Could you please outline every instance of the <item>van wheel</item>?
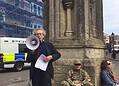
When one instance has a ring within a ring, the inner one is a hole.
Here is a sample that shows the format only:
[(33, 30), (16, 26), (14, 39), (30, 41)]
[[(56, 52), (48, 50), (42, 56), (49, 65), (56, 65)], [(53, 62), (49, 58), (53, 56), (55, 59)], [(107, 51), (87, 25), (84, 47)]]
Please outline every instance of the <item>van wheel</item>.
[(24, 63), (25, 62), (16, 62), (14, 66), (15, 70), (17, 71), (21, 71), (23, 69)]

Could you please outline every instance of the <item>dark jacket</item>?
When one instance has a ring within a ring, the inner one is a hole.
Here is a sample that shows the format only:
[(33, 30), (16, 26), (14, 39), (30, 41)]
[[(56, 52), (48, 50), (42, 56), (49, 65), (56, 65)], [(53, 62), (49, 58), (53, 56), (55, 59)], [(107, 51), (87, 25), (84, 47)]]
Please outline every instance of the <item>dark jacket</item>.
[(115, 84), (115, 81), (108, 70), (104, 69), (106, 70), (102, 70), (101, 73), (101, 86), (115, 86), (116, 82)]
[[(38, 82), (42, 82), (39, 84), (43, 83), (43, 77), (44, 79), (45, 80), (53, 78), (54, 74), (54, 69), (52, 63), (54, 61), (55, 61), (60, 58), (61, 55), (60, 54), (54, 47), (52, 44), (52, 43), (42, 41), (44, 42), (40, 43), (40, 45), (35, 51), (31, 51), (29, 50), (27, 58), (28, 63), (29, 62), (31, 62), (30, 77), (30, 79), (35, 79), (39, 80), (37, 79), (41, 80)], [(35, 68), (35, 64), (38, 58), (41, 54), (44, 54), (45, 56), (52, 55), (53, 58), (50, 62), (49, 60), (48, 66), (46, 70), (47, 71), (43, 71), (39, 69)], [(45, 77), (47, 78), (44, 78)]]

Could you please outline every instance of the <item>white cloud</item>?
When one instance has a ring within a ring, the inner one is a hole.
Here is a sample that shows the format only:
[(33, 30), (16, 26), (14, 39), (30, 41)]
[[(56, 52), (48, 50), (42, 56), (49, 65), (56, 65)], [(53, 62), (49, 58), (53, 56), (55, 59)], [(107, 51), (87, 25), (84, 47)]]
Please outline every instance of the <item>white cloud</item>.
[(118, 7), (119, 3), (119, 0), (103, 0), (103, 13), (104, 27), (104, 32), (109, 33), (109, 34), (113, 32), (117, 34), (119, 34), (119, 5)]

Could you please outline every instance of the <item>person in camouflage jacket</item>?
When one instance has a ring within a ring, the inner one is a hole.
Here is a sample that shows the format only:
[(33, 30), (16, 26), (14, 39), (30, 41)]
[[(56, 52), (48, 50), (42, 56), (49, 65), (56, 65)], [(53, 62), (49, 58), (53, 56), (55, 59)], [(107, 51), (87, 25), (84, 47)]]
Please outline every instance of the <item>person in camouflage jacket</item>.
[(81, 68), (81, 66), (82, 66), (80, 61), (75, 61), (74, 64), (74, 68), (70, 70), (69, 71), (67, 77), (67, 79), (66, 80), (61, 82), (61, 86), (95, 86), (91, 83), (91, 79), (86, 71)]

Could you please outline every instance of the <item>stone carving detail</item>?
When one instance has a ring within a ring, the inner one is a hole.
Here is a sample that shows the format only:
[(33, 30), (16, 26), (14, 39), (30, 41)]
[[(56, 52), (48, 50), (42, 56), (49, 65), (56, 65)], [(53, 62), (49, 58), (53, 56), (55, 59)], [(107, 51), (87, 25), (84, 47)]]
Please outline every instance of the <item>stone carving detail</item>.
[(97, 33), (96, 22), (96, 0), (89, 0), (89, 14), (90, 12), (89, 16), (90, 22), (89, 21), (90, 25), (90, 35), (94, 36), (92, 37), (97, 37)]
[(97, 17), (96, 21), (97, 31), (97, 36), (100, 40), (103, 36), (103, 32), (102, 34), (103, 30), (103, 23), (102, 25), (103, 18), (102, 20), (103, 15), (99, 15), (102, 14), (102, 8), (103, 10), (101, 2), (102, 4), (102, 1), (101, 0), (97, 0), (96, 3), (97, 9), (96, 14), (96, 19)]
[(84, 35), (84, 23), (85, 25), (84, 20), (85, 22), (84, 15), (84, 0), (77, 0), (76, 3), (76, 21), (77, 29), (77, 33), (76, 31), (78, 39), (81, 39)]
[(71, 9), (72, 9), (74, 4), (74, 0), (62, 0), (62, 2), (64, 9), (66, 12), (66, 26), (67, 26), (65, 31), (64, 36), (68, 37), (72, 37), (73, 33), (71, 21)]

